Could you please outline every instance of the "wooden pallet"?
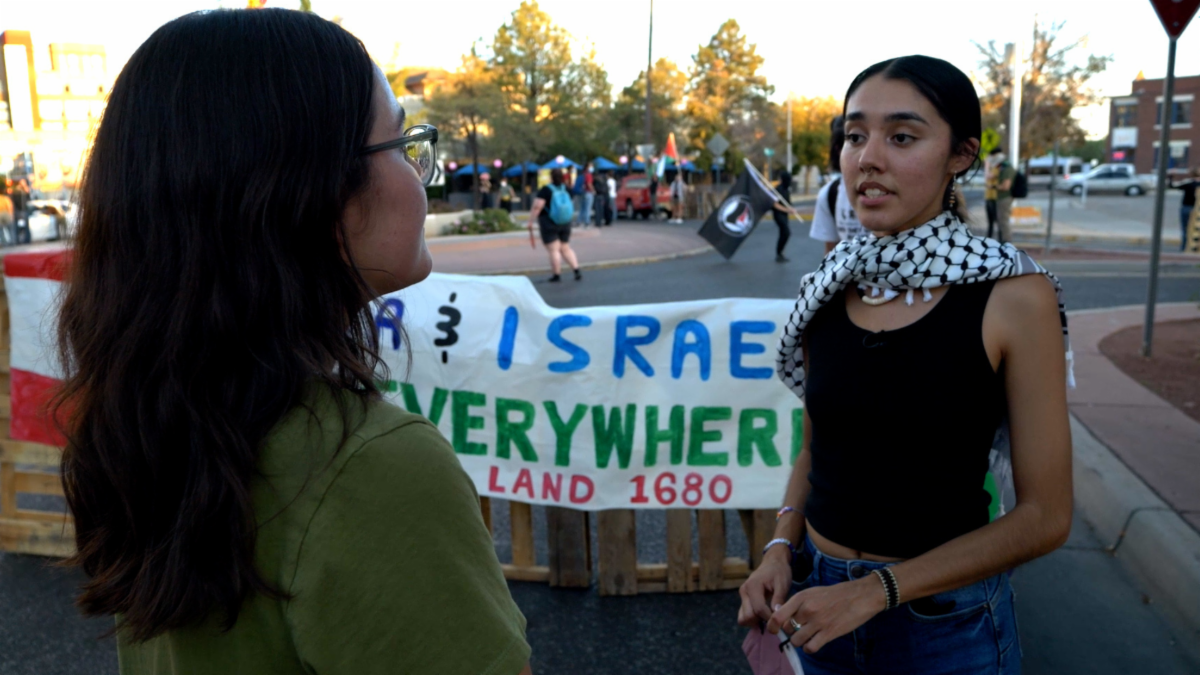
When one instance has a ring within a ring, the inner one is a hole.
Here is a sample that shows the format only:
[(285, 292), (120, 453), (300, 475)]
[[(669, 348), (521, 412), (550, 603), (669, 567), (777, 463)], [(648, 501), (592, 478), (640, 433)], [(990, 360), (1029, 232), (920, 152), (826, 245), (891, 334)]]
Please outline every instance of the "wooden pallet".
[[(506, 578), (510, 580), (544, 582), (557, 587), (589, 587), (593, 581), (589, 521), (595, 516), (598, 544), (596, 579), (600, 595), (613, 596), (663, 592), (677, 593), (735, 589), (761, 561), (761, 550), (774, 532), (774, 512), (767, 510), (738, 512), (750, 549), (747, 557), (726, 557), (726, 524), (724, 510), (667, 509), (667, 562), (643, 563), (638, 561), (634, 510), (606, 510), (593, 513), (547, 506), (547, 534), (548, 566), (535, 565), (533, 529), (533, 508), (528, 504), (509, 502), (513, 561), (502, 565)], [(492, 531), (490, 499), (483, 497), (481, 505), (487, 527)], [(692, 547), (693, 518), (698, 535), (699, 549), (694, 557)]]

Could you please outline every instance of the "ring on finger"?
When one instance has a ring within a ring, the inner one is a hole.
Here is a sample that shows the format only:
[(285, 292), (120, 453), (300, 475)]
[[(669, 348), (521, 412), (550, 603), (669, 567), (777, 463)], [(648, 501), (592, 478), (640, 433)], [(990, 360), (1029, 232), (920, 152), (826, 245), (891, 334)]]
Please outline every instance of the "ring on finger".
[(802, 624), (798, 623), (794, 617), (789, 620), (789, 625), (794, 633), (799, 632), (802, 628)]

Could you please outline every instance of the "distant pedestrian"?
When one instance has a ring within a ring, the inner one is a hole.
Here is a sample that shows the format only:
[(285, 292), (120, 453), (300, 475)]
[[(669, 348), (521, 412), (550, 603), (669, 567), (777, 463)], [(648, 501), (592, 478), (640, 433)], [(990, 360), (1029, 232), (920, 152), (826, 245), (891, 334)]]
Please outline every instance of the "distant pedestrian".
[(1181, 251), (1185, 251), (1187, 247), (1188, 232), (1191, 216), (1195, 206), (1196, 198), (1196, 191), (1200, 186), (1200, 167), (1193, 167), (1189, 173), (1189, 181), (1178, 184), (1172, 183), (1170, 188), (1181, 190), (1183, 194), (1180, 210), (1181, 236)]
[(986, 237), (993, 238), (997, 221), (997, 200), (996, 177), (998, 166), (989, 152), (989, 156), (985, 161), (984, 171), (985, 185), (984, 195), (986, 216), (988, 225)]
[(506, 177), (502, 177), (500, 183), (498, 194), (500, 205), (507, 213), (511, 214), (513, 209), (513, 202), (515, 199), (515, 191), (509, 183)]
[(484, 171), (479, 177), (480, 181), (481, 206), (484, 210), (492, 208), (493, 204), (492, 186), (490, 174)]
[(607, 210), (605, 216), (605, 224), (611, 226), (616, 217), (617, 182), (612, 171), (606, 173), (607, 203)]
[[(778, 634), (795, 646), (805, 674), (887, 673), (1016, 675), (1022, 669), (1010, 570), (1059, 548), (1069, 536), (1072, 518), (1071, 435), (1066, 398), (1069, 352), (1060, 283), (1022, 251), (971, 234), (954, 181), (977, 163), (982, 127), (978, 95), (969, 77), (944, 60), (910, 55), (872, 65), (856, 77), (845, 96), (846, 140), (842, 155), (843, 178), (867, 235), (843, 243), (800, 283), (798, 298), (777, 343), (776, 373), (803, 402), (803, 438), (774, 528), (759, 565), (741, 587), (740, 625)], [(1017, 487), (1015, 507), (993, 514), (985, 482), (989, 469), (1002, 485), (1009, 470)]]
[(684, 182), (682, 170), (678, 170), (670, 186), (670, 190), (671, 206), (673, 218), (670, 222), (677, 223), (683, 223), (684, 204), (687, 188), (686, 182)]
[(659, 214), (658, 211), (658, 199), (657, 199), (659, 184), (659, 177), (653, 168), (656, 162), (652, 162), (646, 166), (649, 173), (650, 181), (648, 189), (649, 201), (649, 218), (657, 219)]
[(776, 190), (783, 199), (774, 204), (772, 214), (779, 229), (777, 240), (775, 262), (784, 264), (790, 260), (783, 255), (784, 249), (790, 237), (790, 231), (789, 220), (791, 211), (790, 190), (792, 183), (792, 177), (790, 171), (782, 170), (779, 174)]
[(1012, 187), (1017, 172), (1007, 160), (1006, 154), (998, 148), (994, 148), (989, 155), (995, 165), (994, 176), (992, 183), (996, 196), (996, 239), (1002, 243), (1011, 241), (1011, 215), (1013, 203)]
[(579, 198), (579, 222), (585, 228), (591, 225), (596, 191), (593, 162), (587, 162), (583, 170), (578, 174), (575, 185), (575, 193)]
[(840, 157), (845, 140), (843, 116), (837, 116), (831, 124), (830, 166), (833, 178), (829, 183), (822, 187), (817, 196), (813, 218), (810, 228), (810, 238), (823, 242), (826, 255), (840, 242), (862, 236), (865, 232), (854, 211), (841, 176)]
[(553, 282), (561, 282), (561, 264), (564, 257), (574, 272), (574, 277), (578, 282), (582, 277), (576, 256), (569, 244), (571, 232), (571, 224), (574, 218), (574, 206), (561, 169), (556, 168), (551, 170), (551, 183), (541, 188), (536, 194), (530, 214), (527, 227), (532, 235), (534, 221), (538, 223), (540, 234), (549, 256), (552, 274), (548, 281)]

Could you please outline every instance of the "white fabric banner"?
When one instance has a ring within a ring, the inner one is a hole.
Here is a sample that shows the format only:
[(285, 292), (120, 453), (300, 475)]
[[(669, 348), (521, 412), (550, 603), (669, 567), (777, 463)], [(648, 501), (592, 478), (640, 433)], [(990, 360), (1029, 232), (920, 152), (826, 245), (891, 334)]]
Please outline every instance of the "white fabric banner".
[[(395, 404), (428, 417), (449, 439), (481, 495), (589, 510), (617, 508), (777, 508), (802, 438), (802, 404), (774, 375), (775, 344), (794, 301), (745, 298), (559, 310), (546, 305), (527, 278), (434, 274), (421, 284), (382, 298), (376, 316), (382, 351), (392, 374), (383, 389)], [(413, 355), (410, 370), (404, 337), (388, 314), (399, 315)]]

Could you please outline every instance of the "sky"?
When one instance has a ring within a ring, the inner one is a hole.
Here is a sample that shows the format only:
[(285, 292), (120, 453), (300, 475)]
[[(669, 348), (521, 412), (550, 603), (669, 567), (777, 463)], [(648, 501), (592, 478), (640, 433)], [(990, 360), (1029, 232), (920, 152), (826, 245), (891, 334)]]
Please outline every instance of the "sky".
[[(1142, 71), (1148, 79), (1165, 76), (1168, 40), (1149, 0), (1009, 0), (983, 3), (976, 0), (786, 0), (656, 0), (653, 4), (653, 58), (667, 57), (686, 69), (697, 50), (729, 18), (734, 18), (765, 60), (763, 71), (780, 101), (788, 95), (841, 97), (856, 73), (879, 60), (916, 52), (945, 59), (969, 73), (978, 68), (979, 54), (974, 43), (1031, 41), (1034, 22), (1066, 22), (1060, 34), (1064, 43), (1086, 37), (1088, 41), (1076, 53), (1113, 56), (1108, 71), (1092, 80), (1102, 96), (1128, 94), (1131, 81)], [(506, 22), (520, 0), (462, 0), (419, 4), (394, 0), (312, 0), (313, 10), (326, 18), (341, 17), (343, 25), (362, 39), (377, 61), (384, 65), (453, 68), (477, 40), (489, 45), (498, 27)], [(105, 44), (113, 76), (139, 44), (158, 26), (181, 14), (205, 8), (245, 6), (236, 0), (160, 0), (148, 1), (40, 0), (33, 2), (5, 2), (0, 10), (0, 29), (32, 30), (39, 68), (49, 68), (46, 45), (54, 41)], [(646, 67), (651, 0), (607, 0), (601, 3), (572, 0), (541, 0), (540, 7), (584, 46), (593, 45), (616, 91), (630, 83)], [(1200, 28), (1192, 27), (1178, 42), (1176, 75), (1200, 75)], [(1078, 115), (1091, 136), (1107, 134), (1106, 105)], [(268, 6), (298, 7), (298, 0), (268, 0)]]

